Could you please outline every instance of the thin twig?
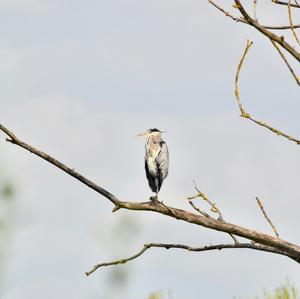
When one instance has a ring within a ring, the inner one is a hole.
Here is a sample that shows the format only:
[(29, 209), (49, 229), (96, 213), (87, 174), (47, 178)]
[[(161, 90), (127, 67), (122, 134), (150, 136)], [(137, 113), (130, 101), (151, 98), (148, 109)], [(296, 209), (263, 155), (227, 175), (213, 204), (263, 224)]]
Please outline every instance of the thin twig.
[(259, 198), (257, 196), (256, 198), (257, 202), (265, 218), (268, 222), (272, 228), (277, 238), (279, 239), (279, 235), (277, 230), (275, 226), (272, 222), (270, 218), (268, 216), (264, 208), (263, 204)]
[(239, 86), (238, 86), (240, 71), (242, 67), (245, 57), (252, 44), (252, 42), (247, 41), (247, 44), (241, 59), (238, 65), (238, 67), (235, 78), (235, 94), (238, 105), (241, 113), (241, 117), (248, 119), (262, 127), (263, 127), (271, 131), (276, 134), (296, 143), (296, 144), (300, 144), (300, 140), (297, 139), (273, 127), (262, 121), (252, 118), (250, 114), (246, 111), (241, 102), (239, 92)]
[(203, 216), (208, 218), (212, 218), (209, 214), (205, 212), (200, 209), (193, 203), (192, 199), (196, 197), (189, 197), (188, 200), (189, 204), (198, 212)]
[(281, 252), (282, 251), (267, 246), (263, 246), (249, 243), (227, 244), (222, 244), (212, 245), (200, 247), (192, 247), (187, 245), (177, 244), (152, 243), (151, 243), (147, 243), (149, 244), (145, 244), (141, 250), (128, 258), (112, 261), (113, 262), (100, 263), (94, 266), (91, 270), (84, 273), (88, 276), (95, 272), (98, 269), (102, 267), (117, 265), (126, 263), (137, 258), (147, 251), (148, 249), (156, 247), (156, 248), (175, 249), (173, 248), (186, 250), (192, 252), (198, 252), (216, 250), (229, 249), (240, 248), (244, 248), (262, 251), (275, 253), (276, 254), (282, 254), (287, 256), (295, 260), (294, 258), (285, 253)]
[(288, 13), (289, 21), (293, 35), (298, 44), (299, 46), (300, 44), (300, 42), (295, 30), (294, 27), (292, 19), (291, 4), (291, 0), (288, 0)]
[(227, 16), (233, 20), (237, 22), (244, 22), (244, 20), (240, 18), (234, 16), (227, 11), (226, 11), (221, 7), (214, 2), (215, 1), (209, 0), (207, 1), (220, 11)]
[[(237, 17), (225, 10), (213, 1), (212, 0), (208, 0), (209, 3), (211, 4), (220, 11), (226, 16), (237, 22), (239, 22), (250, 25), (249, 24), (245, 19)], [(287, 30), (291, 29), (291, 26), (289, 25), (274, 26), (270, 25), (260, 25), (266, 29), (275, 30)], [(294, 28), (300, 28), (300, 24), (296, 24), (298, 25), (294, 25)]]
[(273, 127), (262, 121), (254, 119), (251, 116), (247, 117), (244, 116), (244, 118), (247, 118), (253, 122), (271, 131), (279, 136), (281, 136), (293, 142), (294, 142), (299, 145), (300, 144), (300, 140), (293, 137)]
[[(276, 26), (269, 25), (269, 26), (262, 25), (264, 28), (272, 30), (287, 30), (291, 29), (291, 26), (288, 25)], [(300, 24), (296, 24), (298, 25), (294, 25), (295, 30), (296, 28), (300, 28)], [(247, 24), (247, 22), (243, 22), (246, 24)]]
[(253, 16), (254, 20), (258, 21), (256, 20), (258, 20), (257, 17), (257, 0), (253, 0)]
[[(201, 210), (197, 207), (196, 207), (192, 201), (194, 199), (200, 197), (209, 204), (211, 208), (210, 210), (215, 213), (218, 213), (219, 217), (218, 218), (219, 221), (225, 222), (225, 221), (222, 214), (220, 210), (215, 203), (210, 200), (207, 195), (206, 195), (198, 188), (195, 179), (194, 182), (194, 187), (197, 192), (198, 193), (194, 196), (188, 197), (188, 200), (192, 207), (196, 210), (203, 215), (205, 215), (206, 213)], [(237, 244), (240, 242), (237, 239), (233, 234), (229, 233), (229, 236), (232, 238), (236, 245)], [(209, 217), (211, 217), (211, 216), (207, 214)]]
[(221, 212), (217, 206), (216, 203), (212, 202), (208, 197), (208, 196), (203, 193), (197, 186), (196, 181), (194, 181), (194, 187), (198, 194), (192, 197), (189, 197), (188, 200), (194, 199), (195, 198), (200, 197), (210, 205), (210, 210), (213, 212), (218, 214), (219, 215), (218, 220), (223, 221), (225, 221), (224, 220), (223, 216)]
[[(288, 2), (281, 1), (277, 0), (272, 0), (273, 3), (281, 5), (288, 6)], [(300, 8), (299, 4), (295, 1), (295, 4), (290, 4), (290, 6), (296, 8)]]
[(253, 44), (253, 42), (248, 40), (247, 41), (246, 47), (245, 49), (238, 65), (238, 66), (235, 78), (235, 94), (239, 109), (240, 109), (241, 115), (242, 116), (244, 117), (248, 115), (247, 114), (243, 107), (243, 106), (240, 99), (238, 82), (239, 80), (239, 75), (245, 58), (249, 50)]
[(275, 48), (278, 52), (281, 57), (287, 66), (289, 70), (294, 78), (297, 84), (300, 86), (300, 81), (298, 77), (289, 63), (286, 58), (282, 51), (280, 49), (276, 42), (275, 43), (272, 39), (271, 41), (272, 43)]
[[(209, 214), (203, 211), (194, 204), (192, 200), (198, 197), (199, 197), (199, 192), (196, 196), (188, 197), (188, 201), (189, 203), (193, 208), (195, 210), (203, 216), (208, 218), (212, 218)], [(232, 238), (235, 243), (235, 244), (239, 243), (239, 242), (236, 237), (235, 237), (231, 234), (229, 232), (230, 237)], [(203, 198), (203, 194), (204, 195), (206, 199), (206, 196), (202, 193), (201, 193)], [(223, 217), (222, 219), (223, 220), (219, 219), (220, 221), (224, 221)]]

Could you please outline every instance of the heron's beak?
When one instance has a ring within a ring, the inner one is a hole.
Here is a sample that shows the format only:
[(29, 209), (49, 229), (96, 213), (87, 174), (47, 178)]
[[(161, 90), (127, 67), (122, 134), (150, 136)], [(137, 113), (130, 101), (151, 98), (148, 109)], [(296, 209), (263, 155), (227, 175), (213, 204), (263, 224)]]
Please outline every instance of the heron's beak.
[(135, 137), (146, 137), (148, 133), (147, 131), (136, 135)]

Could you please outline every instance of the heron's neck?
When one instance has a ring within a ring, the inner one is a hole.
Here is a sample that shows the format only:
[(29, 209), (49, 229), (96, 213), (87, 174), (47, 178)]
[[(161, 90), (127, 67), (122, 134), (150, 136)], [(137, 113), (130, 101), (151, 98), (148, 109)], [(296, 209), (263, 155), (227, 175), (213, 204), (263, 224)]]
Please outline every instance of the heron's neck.
[(154, 144), (157, 144), (161, 142), (162, 140), (161, 135), (153, 135), (148, 137), (146, 142), (148, 143), (146, 144), (152, 144), (150, 143)]

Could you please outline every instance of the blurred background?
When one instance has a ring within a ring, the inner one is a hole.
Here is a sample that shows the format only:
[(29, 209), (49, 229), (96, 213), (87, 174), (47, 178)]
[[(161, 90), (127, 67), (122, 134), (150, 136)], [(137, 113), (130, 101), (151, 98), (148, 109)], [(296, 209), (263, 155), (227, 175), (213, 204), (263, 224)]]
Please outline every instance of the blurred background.
[[(144, 143), (134, 135), (152, 127), (167, 131), (165, 137), (170, 153), (170, 171), (159, 195), (166, 204), (190, 210), (186, 197), (194, 195), (193, 180), (197, 181), (199, 188), (217, 203), (227, 221), (272, 234), (256, 203), (255, 196), (259, 196), (283, 239), (300, 244), (299, 215), (300, 201), (299, 172), (300, 158), (298, 146), (240, 118), (234, 95), (234, 75), (247, 39), (255, 41), (240, 76), (240, 91), (242, 100), (249, 114), (300, 138), (299, 112), (300, 106), (298, 88), (283, 62), (269, 41), (247, 26), (231, 21), (205, 1), (187, 0), (112, 1), (100, 0), (76, 1), (58, 0), (0, 0), (0, 42), (1, 122), (25, 141), (57, 158), (124, 200), (145, 201), (151, 195), (144, 172)], [(263, 288), (274, 289), (288, 278), (300, 289), (300, 266), (284, 257), (252, 251), (240, 250), (193, 253), (155, 249), (126, 265), (100, 269), (88, 278), (83, 274), (95, 264), (129, 256), (136, 252), (147, 242), (176, 242), (196, 246), (231, 241), (227, 235), (177, 221), (160, 215), (144, 212), (119, 211), (113, 214), (110, 202), (54, 167), (20, 148), (5, 142), (5, 136), (1, 134), (0, 153), (0, 299), (66, 298), (113, 299), (146, 299), (153, 291), (172, 299), (222, 298), (254, 298)], [(257, 16), (265, 25), (288, 25), (287, 8), (258, 0)], [(222, 1), (224, 6), (234, 12), (231, 1)], [(205, 202), (198, 201), (199, 206), (205, 208)], [(300, 17), (294, 13), (294, 23)], [(290, 35), (291, 44), (296, 44)]]

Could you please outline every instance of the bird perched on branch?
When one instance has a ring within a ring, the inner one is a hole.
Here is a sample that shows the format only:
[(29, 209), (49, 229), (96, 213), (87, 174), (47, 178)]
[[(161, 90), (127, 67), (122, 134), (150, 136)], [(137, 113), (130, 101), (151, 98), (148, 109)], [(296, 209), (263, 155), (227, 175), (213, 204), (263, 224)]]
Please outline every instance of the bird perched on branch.
[(145, 132), (137, 135), (137, 136), (146, 138), (145, 147), (145, 167), (146, 175), (148, 180), (149, 186), (156, 195), (149, 198), (152, 201), (158, 201), (158, 194), (161, 188), (162, 184), (164, 180), (168, 175), (169, 163), (169, 156), (167, 144), (166, 144), (161, 135), (163, 132), (155, 128), (149, 129)]

